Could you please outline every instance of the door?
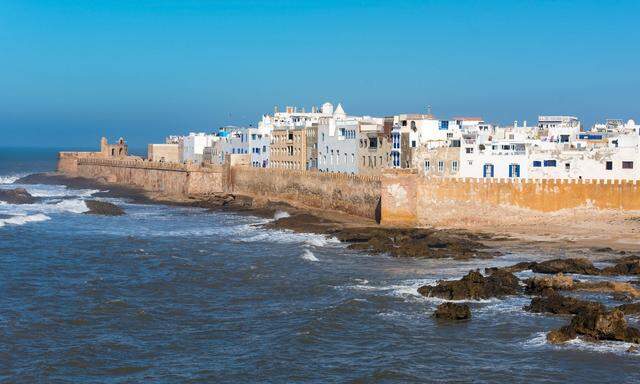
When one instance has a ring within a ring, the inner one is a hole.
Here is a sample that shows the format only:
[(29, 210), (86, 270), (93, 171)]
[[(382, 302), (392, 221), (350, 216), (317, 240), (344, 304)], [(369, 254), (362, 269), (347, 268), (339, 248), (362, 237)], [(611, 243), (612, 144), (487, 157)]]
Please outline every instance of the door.
[(515, 177), (520, 177), (520, 165), (518, 164), (513, 164), (509, 165), (509, 176), (510, 178)]
[(494, 175), (494, 168), (493, 164), (485, 164), (483, 168), (483, 177), (493, 177)]

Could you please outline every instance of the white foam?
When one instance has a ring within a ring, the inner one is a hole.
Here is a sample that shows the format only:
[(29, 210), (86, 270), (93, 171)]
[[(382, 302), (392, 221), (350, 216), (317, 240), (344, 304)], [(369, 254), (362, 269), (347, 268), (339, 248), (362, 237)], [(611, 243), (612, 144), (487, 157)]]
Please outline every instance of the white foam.
[(277, 220), (283, 218), (290, 217), (290, 215), (288, 212), (279, 210), (275, 212), (274, 216), (274, 220)]
[(32, 215), (18, 215), (8, 218), (0, 219), (0, 228), (8, 224), (11, 225), (23, 225), (30, 222), (40, 222), (50, 220), (50, 217), (40, 213)]
[(637, 344), (615, 341), (604, 341), (592, 342), (586, 341), (578, 337), (565, 343), (559, 344), (552, 344), (547, 341), (547, 332), (539, 332), (534, 334), (532, 338), (523, 342), (523, 346), (533, 348), (543, 348), (566, 349), (571, 349), (590, 352), (603, 353), (609, 353), (619, 355), (634, 357), (640, 357), (640, 352), (627, 352), (628, 348)]
[(302, 259), (309, 261), (316, 262), (320, 260), (309, 250), (307, 249), (306, 248), (301, 256)]
[(12, 184), (19, 179), (25, 175), (23, 174), (18, 174), (14, 175), (10, 175), (0, 176), (0, 184)]

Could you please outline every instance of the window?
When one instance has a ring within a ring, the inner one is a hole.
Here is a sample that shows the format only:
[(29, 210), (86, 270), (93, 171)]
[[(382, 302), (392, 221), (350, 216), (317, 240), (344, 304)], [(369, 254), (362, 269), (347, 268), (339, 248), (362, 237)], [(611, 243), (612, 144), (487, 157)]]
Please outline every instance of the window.
[(514, 177), (520, 177), (520, 165), (518, 164), (510, 164), (509, 167), (509, 177), (513, 178)]
[(556, 160), (544, 160), (544, 167), (556, 167)]
[(424, 171), (425, 173), (429, 172), (430, 168), (430, 161), (428, 160), (427, 159), (424, 163)]
[(458, 171), (458, 161), (452, 161), (451, 164), (451, 171), (454, 172), (454, 173)]
[(450, 121), (440, 121), (439, 128), (441, 130), (448, 130), (449, 122)]
[(374, 138), (369, 138), (369, 147), (375, 149), (378, 147), (378, 142), (376, 137), (372, 137)]
[(494, 175), (494, 168), (493, 164), (485, 164), (483, 168), (483, 177), (493, 177)]
[(533, 167), (541, 167), (542, 164), (541, 161), (533, 161)]
[(568, 171), (570, 170), (570, 163), (565, 163), (565, 170)]
[(622, 164), (622, 169), (633, 169), (633, 161), (623, 161)]
[(444, 161), (438, 161), (438, 172), (441, 172), (441, 174), (444, 170)]
[(613, 168), (613, 162), (611, 161), (606, 161), (605, 169), (608, 170), (612, 170)]
[(467, 154), (472, 154), (474, 152), (474, 148), (470, 147), (468, 147), (465, 149)]
[(417, 141), (413, 140), (411, 142), (411, 147), (414, 148), (416, 147), (416, 142)]

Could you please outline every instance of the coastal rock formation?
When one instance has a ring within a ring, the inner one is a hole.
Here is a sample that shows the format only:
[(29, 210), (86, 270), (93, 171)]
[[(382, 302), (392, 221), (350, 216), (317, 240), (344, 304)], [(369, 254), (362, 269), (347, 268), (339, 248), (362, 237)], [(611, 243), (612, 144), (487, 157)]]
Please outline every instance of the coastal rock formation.
[(640, 275), (640, 259), (638, 259), (636, 255), (619, 261), (613, 266), (607, 267), (602, 270), (602, 274), (607, 275)]
[(501, 268), (495, 267), (485, 268), (485, 272), (488, 273), (492, 273), (498, 270), (506, 271), (508, 272), (515, 273), (527, 270), (529, 270), (537, 263), (535, 262), (521, 262), (510, 266), (502, 267)]
[(593, 266), (592, 262), (583, 258), (573, 258), (569, 259), (556, 259), (535, 263), (532, 265), (531, 270), (536, 273), (552, 274), (563, 273), (567, 273), (589, 275), (596, 275), (600, 274), (600, 270)]
[(529, 294), (539, 294), (548, 289), (557, 290), (570, 290), (574, 288), (574, 283), (573, 279), (569, 276), (564, 276), (561, 272), (551, 277), (543, 276), (536, 276), (529, 279), (525, 280), (525, 286), (526, 284), (525, 292)]
[(89, 214), (112, 216), (117, 216), (124, 215), (125, 211), (121, 208), (114, 204), (107, 202), (95, 200), (85, 200), (85, 203), (90, 210), (84, 213)]
[(640, 314), (640, 302), (635, 302), (637, 303), (630, 303), (621, 305), (615, 308), (621, 311), (626, 315), (635, 315)]
[(640, 290), (634, 287), (630, 284), (626, 282), (608, 281), (600, 281), (596, 282), (576, 282), (573, 288), (576, 290), (607, 293), (620, 294), (633, 298), (637, 298), (640, 297)]
[(16, 188), (14, 189), (0, 189), (0, 201), (3, 201), (9, 204), (32, 204), (38, 201), (38, 198), (31, 195), (26, 189), (22, 188)]
[(434, 313), (434, 316), (439, 319), (454, 320), (463, 320), (471, 318), (471, 312), (469, 306), (466, 304), (461, 304), (448, 302), (439, 305)]
[(409, 228), (397, 228), (362, 227), (358, 228), (342, 228), (331, 233), (340, 240), (349, 243), (349, 248), (376, 253), (387, 253), (395, 257), (444, 258), (466, 259), (477, 257), (493, 257), (492, 253), (487, 252), (484, 245), (473, 235), (449, 231), (440, 231), (431, 229)]
[(596, 309), (602, 311), (606, 310), (603, 304), (597, 302), (580, 300), (572, 297), (563, 296), (552, 290), (549, 290), (544, 292), (543, 296), (533, 298), (529, 306), (527, 306), (523, 309), (535, 313), (568, 314), (576, 314), (587, 309)]
[(476, 300), (517, 294), (520, 290), (519, 281), (512, 273), (504, 271), (497, 271), (487, 277), (483, 276), (479, 271), (470, 271), (468, 274), (459, 280), (453, 281), (439, 281), (437, 285), (433, 286), (426, 285), (419, 288), (418, 292), (423, 295), (429, 297), (437, 297), (449, 300), (456, 300), (471, 299)]
[(590, 307), (579, 311), (572, 319), (570, 324), (559, 329), (551, 332), (547, 336), (547, 340), (552, 343), (561, 343), (572, 339), (579, 335), (583, 336), (589, 340), (606, 340), (621, 341), (635, 343), (640, 343), (640, 330), (633, 327), (629, 327), (624, 317), (624, 313), (617, 309), (608, 312), (596, 307)]

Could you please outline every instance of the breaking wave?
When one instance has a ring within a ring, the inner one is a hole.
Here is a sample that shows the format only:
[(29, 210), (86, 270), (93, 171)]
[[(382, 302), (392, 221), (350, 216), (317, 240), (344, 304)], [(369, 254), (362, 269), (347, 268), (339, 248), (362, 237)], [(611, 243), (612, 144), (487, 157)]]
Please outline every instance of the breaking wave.
[(279, 210), (274, 213), (274, 220), (277, 220), (283, 218), (290, 217), (290, 215), (288, 212)]
[(12, 184), (16, 181), (25, 176), (25, 174), (17, 174), (13, 175), (8, 175), (0, 176), (0, 184)]
[(640, 352), (628, 352), (629, 348), (636, 344), (617, 341), (608, 341), (590, 342), (577, 338), (569, 341), (563, 344), (551, 344), (546, 340), (547, 332), (537, 332), (529, 339), (523, 342), (522, 345), (529, 348), (543, 348), (566, 349), (571, 349), (589, 352), (613, 354), (624, 356), (629, 356), (640, 357)]
[(309, 261), (316, 262), (320, 260), (309, 250), (307, 249), (306, 248), (301, 256), (302, 259)]
[(48, 216), (40, 213), (32, 215), (18, 215), (8, 218), (0, 219), (0, 227), (4, 227), (6, 225), (16, 225), (20, 226), (30, 222), (39, 222), (46, 221), (52, 219)]

